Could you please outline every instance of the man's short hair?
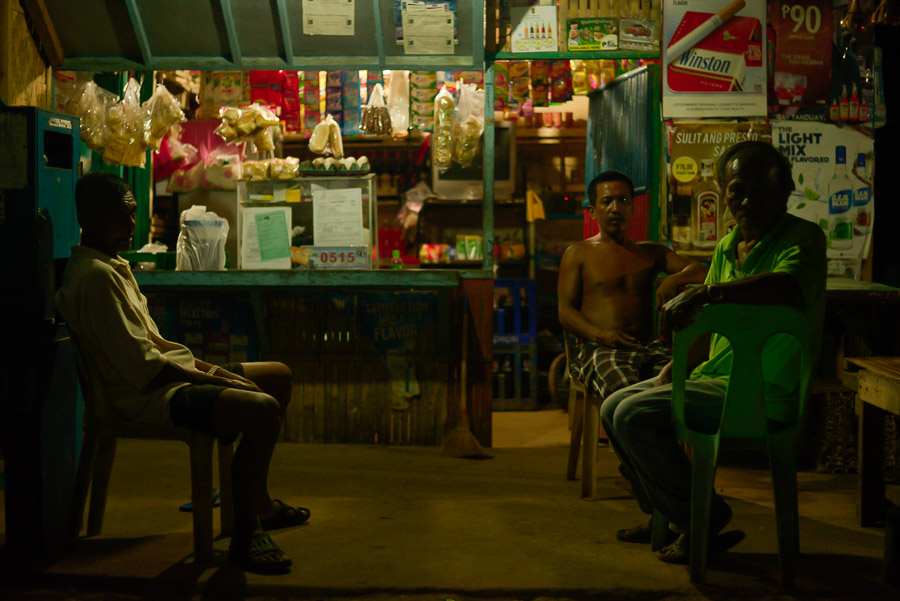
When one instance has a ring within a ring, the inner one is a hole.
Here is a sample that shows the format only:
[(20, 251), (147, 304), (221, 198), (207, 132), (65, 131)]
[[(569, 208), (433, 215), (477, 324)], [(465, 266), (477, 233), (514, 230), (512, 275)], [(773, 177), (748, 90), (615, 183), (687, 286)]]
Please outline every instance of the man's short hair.
[(75, 190), (76, 211), (79, 223), (83, 226), (83, 218), (87, 217), (94, 209), (104, 201), (111, 202), (117, 202), (123, 200), (127, 194), (134, 195), (131, 187), (119, 176), (104, 172), (91, 172), (84, 175), (78, 180)]
[(792, 166), (790, 160), (775, 147), (768, 143), (760, 141), (744, 141), (729, 147), (721, 156), (717, 165), (716, 174), (719, 185), (723, 192), (726, 185), (725, 174), (727, 165), (740, 155), (746, 155), (756, 157), (768, 161), (778, 168), (778, 185), (785, 201), (795, 187), (792, 175)]
[(597, 187), (602, 183), (616, 181), (620, 181), (625, 182), (628, 186), (632, 199), (634, 195), (634, 185), (631, 179), (625, 173), (615, 170), (608, 170), (595, 177), (590, 183), (588, 190), (589, 205), (594, 206), (597, 199)]

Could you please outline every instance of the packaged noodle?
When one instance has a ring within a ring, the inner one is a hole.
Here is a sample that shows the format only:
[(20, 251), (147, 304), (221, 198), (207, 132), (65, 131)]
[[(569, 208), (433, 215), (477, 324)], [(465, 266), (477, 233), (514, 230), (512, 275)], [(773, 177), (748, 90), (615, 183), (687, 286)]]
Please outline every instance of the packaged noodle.
[(248, 160), (243, 162), (242, 176), (245, 181), (264, 181), (269, 179), (270, 160)]
[(385, 104), (382, 85), (378, 83), (374, 85), (366, 106), (362, 114), (360, 128), (363, 133), (373, 136), (386, 135), (390, 135), (392, 130), (391, 123), (391, 118), (389, 110)]
[(257, 151), (261, 152), (274, 150), (275, 148), (273, 136), (273, 127), (262, 127), (264, 128), (257, 129), (253, 136), (253, 140), (256, 147)]
[(274, 180), (290, 180), (296, 178), (299, 173), (300, 162), (298, 158), (294, 157), (287, 157), (282, 159), (276, 158), (270, 160), (270, 177)]
[(253, 113), (256, 125), (259, 127), (267, 127), (280, 125), (280, 120), (278, 116), (267, 107), (259, 104), (252, 104), (249, 108)]
[(126, 85), (122, 101), (111, 109), (106, 117), (110, 128), (110, 136), (104, 154), (104, 160), (110, 163), (122, 165), (143, 167), (145, 161), (147, 148), (145, 130), (149, 125), (149, 115), (147, 110), (139, 103), (140, 85), (135, 79), (131, 78)]
[(433, 162), (434, 166), (442, 173), (446, 172), (451, 166), (453, 126), (455, 107), (452, 95), (447, 91), (446, 86), (442, 88), (435, 99), (434, 108), (434, 137), (432, 142)]
[(310, 138), (309, 145), (310, 150), (317, 154), (332, 154), (337, 158), (342, 158), (343, 154), (343, 148), (340, 128), (329, 113), (325, 119), (316, 125)]
[(159, 149), (163, 138), (169, 130), (171, 126), (184, 120), (185, 116), (179, 104), (173, 95), (168, 91), (164, 85), (159, 84), (151, 97), (143, 105), (148, 112), (150, 117), (149, 126), (145, 131), (146, 137), (144, 141), (146, 145), (155, 149)]
[(457, 107), (453, 133), (453, 160), (464, 167), (470, 166), (474, 158), (484, 127), (484, 90), (478, 90), (476, 84), (462, 84), (460, 91), (460, 99)]

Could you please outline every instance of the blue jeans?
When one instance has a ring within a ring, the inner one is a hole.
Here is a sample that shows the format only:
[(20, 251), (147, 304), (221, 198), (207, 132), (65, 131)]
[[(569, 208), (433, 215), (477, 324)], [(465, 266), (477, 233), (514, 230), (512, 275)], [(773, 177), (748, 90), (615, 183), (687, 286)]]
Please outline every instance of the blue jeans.
[[(691, 464), (677, 440), (671, 417), (671, 384), (653, 388), (653, 379), (643, 381), (614, 393), (601, 404), (600, 414), (604, 429), (615, 452), (621, 461), (623, 474), (629, 480), (642, 511), (650, 515), (656, 509), (680, 532), (688, 531), (690, 521), (691, 479)], [(686, 381), (685, 413), (688, 425), (695, 429), (714, 432), (718, 425), (726, 390), (725, 384), (717, 380)], [(713, 508), (722, 500), (715, 498)]]

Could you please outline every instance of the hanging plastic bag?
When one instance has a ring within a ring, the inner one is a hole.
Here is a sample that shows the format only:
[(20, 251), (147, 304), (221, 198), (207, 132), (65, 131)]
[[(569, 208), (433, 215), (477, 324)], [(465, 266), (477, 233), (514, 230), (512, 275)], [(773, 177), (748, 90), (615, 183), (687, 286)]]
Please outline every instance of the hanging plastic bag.
[(371, 94), (369, 95), (368, 102), (362, 114), (360, 128), (364, 134), (372, 136), (390, 135), (392, 129), (390, 112), (385, 103), (382, 84), (378, 83), (373, 88)]
[(212, 212), (206, 211), (206, 207), (201, 205), (195, 205), (182, 212), (180, 218), (180, 229), (176, 249), (176, 271), (222, 271), (225, 267), (225, 244), (229, 229), (228, 221)]
[(452, 139), (455, 104), (452, 94), (443, 86), (434, 101), (434, 130), (432, 144), (432, 158), (434, 166), (442, 173), (446, 172), (451, 166), (452, 150)]
[(391, 121), (392, 131), (394, 138), (404, 138), (408, 136), (409, 124), (409, 94), (408, 71), (392, 71), (389, 87), (388, 105)]
[(309, 141), (309, 147), (311, 151), (317, 154), (333, 155), (337, 159), (343, 158), (343, 147), (340, 127), (329, 113), (324, 120), (317, 124), (313, 131)]
[(470, 166), (474, 159), (484, 128), (484, 90), (478, 90), (476, 84), (461, 84), (459, 100), (454, 121), (453, 136), (453, 160), (464, 167)]
[(90, 149), (103, 154), (110, 135), (110, 131), (107, 119), (108, 112), (118, 101), (118, 97), (114, 94), (97, 86), (93, 81), (87, 81), (77, 85), (75, 94), (67, 101), (66, 112), (80, 118), (80, 132), (82, 138)]
[(145, 136), (144, 142), (146, 146), (159, 150), (163, 138), (172, 126), (185, 120), (184, 114), (178, 102), (172, 94), (168, 91), (164, 85), (159, 84), (151, 97), (142, 105), (149, 114), (149, 123), (144, 132)]
[(141, 84), (131, 77), (126, 85), (122, 101), (110, 109), (107, 118), (110, 129), (110, 135), (103, 158), (108, 163), (130, 166), (143, 167), (146, 157), (146, 151), (148, 147), (144, 142), (148, 137), (144, 130), (149, 127), (149, 114), (146, 108), (142, 107), (139, 100)]

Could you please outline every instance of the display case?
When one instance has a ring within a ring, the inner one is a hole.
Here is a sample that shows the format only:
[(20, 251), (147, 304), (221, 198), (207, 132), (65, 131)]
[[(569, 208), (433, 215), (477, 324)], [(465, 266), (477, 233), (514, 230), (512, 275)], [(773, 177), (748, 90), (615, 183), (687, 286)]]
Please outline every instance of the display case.
[(237, 188), (237, 228), (238, 268), (244, 270), (307, 268), (343, 268), (367, 269), (376, 265), (377, 240), (377, 196), (374, 175), (335, 175), (303, 177), (291, 180), (240, 181)]

